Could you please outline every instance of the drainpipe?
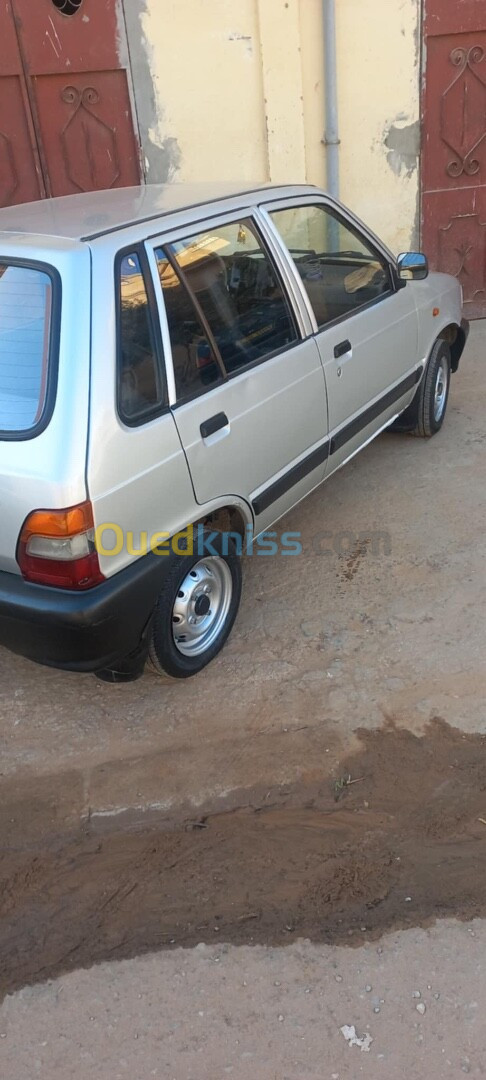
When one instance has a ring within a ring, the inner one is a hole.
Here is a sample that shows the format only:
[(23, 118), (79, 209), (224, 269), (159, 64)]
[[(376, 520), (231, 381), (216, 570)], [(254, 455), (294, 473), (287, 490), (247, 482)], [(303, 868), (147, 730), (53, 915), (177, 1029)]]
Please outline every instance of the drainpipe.
[(337, 198), (339, 197), (339, 145), (337, 79), (337, 60), (335, 6), (335, 0), (323, 0), (324, 57), (325, 61), (324, 83), (325, 89), (325, 131), (323, 141), (326, 148), (326, 182), (328, 193)]

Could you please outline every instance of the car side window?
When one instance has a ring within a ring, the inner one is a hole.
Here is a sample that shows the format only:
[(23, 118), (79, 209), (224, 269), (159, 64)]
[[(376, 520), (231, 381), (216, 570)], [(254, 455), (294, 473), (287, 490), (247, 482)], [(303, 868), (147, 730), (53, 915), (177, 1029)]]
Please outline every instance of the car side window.
[[(297, 339), (297, 330), (276, 270), (251, 220), (242, 220), (211, 228), (168, 246), (157, 255), (173, 350), (176, 375), (183, 391), (182, 368), (185, 363), (189, 370), (186, 380), (196, 381), (195, 370), (205, 372), (206, 383), (219, 377), (213, 356), (216, 350), (228, 376), (286, 347)], [(193, 301), (192, 321), (187, 309), (189, 296)], [(175, 269), (185, 287), (181, 289), (175, 274)], [(187, 340), (181, 341), (185, 327)], [(178, 354), (183, 346), (185, 350), (184, 356)], [(201, 316), (195, 320), (196, 308)]]
[(163, 383), (160, 373), (146, 286), (138, 253), (132, 252), (121, 256), (118, 263), (118, 356), (118, 405), (120, 416), (129, 424), (145, 422), (166, 404)]
[(290, 253), (302, 280), (319, 327), (348, 314), (367, 303), (388, 293), (392, 286), (389, 266), (384, 258), (378, 254), (359, 232), (346, 223), (329, 208), (321, 205), (303, 205), (272, 211), (271, 217)]
[(178, 266), (171, 254), (171, 260), (163, 249), (156, 249), (155, 255), (162, 289), (171, 343), (177, 401), (182, 402), (221, 381), (223, 377), (211, 336), (201, 320), (194, 302), (194, 298), (184, 279), (181, 278)]

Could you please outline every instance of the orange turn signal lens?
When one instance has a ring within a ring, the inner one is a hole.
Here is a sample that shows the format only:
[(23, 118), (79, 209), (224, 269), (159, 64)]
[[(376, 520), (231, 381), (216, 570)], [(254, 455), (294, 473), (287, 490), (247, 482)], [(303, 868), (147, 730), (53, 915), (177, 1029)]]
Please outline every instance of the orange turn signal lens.
[(87, 501), (75, 506), (59, 510), (35, 510), (27, 517), (20, 534), (17, 552), (17, 560), (24, 577), (31, 582), (63, 588), (81, 590), (92, 588), (104, 580), (94, 542), (94, 521), (91, 503)]
[(20, 540), (26, 542), (33, 535), (48, 537), (69, 537), (93, 529), (94, 525), (92, 507), (90, 501), (62, 510), (35, 510), (27, 518), (22, 529)]

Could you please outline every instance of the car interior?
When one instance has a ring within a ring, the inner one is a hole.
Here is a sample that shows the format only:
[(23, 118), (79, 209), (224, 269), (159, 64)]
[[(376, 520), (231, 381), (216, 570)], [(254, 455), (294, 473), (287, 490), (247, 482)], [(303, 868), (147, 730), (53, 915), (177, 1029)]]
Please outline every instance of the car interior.
[(310, 251), (292, 255), (305, 287), (319, 327), (345, 315), (389, 291), (390, 285), (388, 272), (379, 261), (354, 251), (321, 252)]
[[(212, 348), (213, 340), (221, 356), (226, 372), (230, 374), (286, 346), (297, 338), (294, 322), (276, 275), (265, 253), (258, 247), (247, 252), (235, 251), (226, 253), (207, 251), (192, 259), (178, 262), (177, 274), (164, 252), (158, 251), (159, 269), (170, 333), (178, 394), (183, 397), (222, 376)], [(177, 257), (176, 252), (171, 250), (172, 264)]]

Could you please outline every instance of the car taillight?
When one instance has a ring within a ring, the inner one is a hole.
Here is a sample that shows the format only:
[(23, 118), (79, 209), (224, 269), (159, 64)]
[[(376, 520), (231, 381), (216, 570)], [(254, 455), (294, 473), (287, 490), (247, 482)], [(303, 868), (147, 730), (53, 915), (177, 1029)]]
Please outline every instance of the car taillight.
[(101, 572), (94, 540), (94, 523), (91, 503), (87, 501), (76, 506), (60, 510), (34, 510), (27, 518), (22, 528), (18, 543), (17, 560), (23, 575), (29, 581), (41, 584), (79, 590), (91, 588), (105, 579)]

